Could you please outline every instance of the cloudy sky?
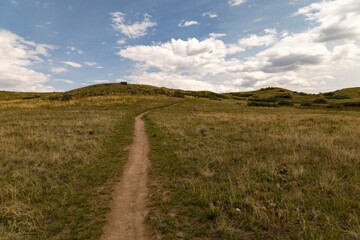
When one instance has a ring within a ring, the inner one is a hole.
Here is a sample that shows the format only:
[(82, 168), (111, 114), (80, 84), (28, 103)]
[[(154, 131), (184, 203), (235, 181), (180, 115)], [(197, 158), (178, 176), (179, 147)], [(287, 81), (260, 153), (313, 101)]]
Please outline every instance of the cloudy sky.
[(194, 90), (209, 90), (219, 92), (252, 90), (270, 86), (282, 87), (305, 92), (322, 92), (349, 87), (360, 86), (360, 0), (198, 0), (194, 1), (184, 0), (47, 0), (0, 0), (0, 90), (31, 91), (62, 91), (99, 83), (120, 81)]

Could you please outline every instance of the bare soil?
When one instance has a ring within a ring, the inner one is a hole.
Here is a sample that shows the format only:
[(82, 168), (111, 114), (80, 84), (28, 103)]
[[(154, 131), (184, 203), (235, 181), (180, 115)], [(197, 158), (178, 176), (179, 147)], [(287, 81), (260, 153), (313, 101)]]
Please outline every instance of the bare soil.
[(134, 239), (138, 240), (147, 239), (147, 230), (145, 220), (148, 211), (146, 205), (148, 193), (147, 180), (148, 182), (147, 171), (150, 163), (148, 158), (149, 148), (149, 144), (145, 129), (144, 123), (141, 117), (147, 113), (143, 113), (135, 118), (135, 126), (134, 139), (129, 151), (129, 158), (128, 162), (125, 166), (123, 175), (121, 179), (115, 186), (113, 196), (113, 200), (110, 211), (107, 217), (107, 223), (104, 228), (104, 233), (101, 239), (104, 240), (130, 240)]

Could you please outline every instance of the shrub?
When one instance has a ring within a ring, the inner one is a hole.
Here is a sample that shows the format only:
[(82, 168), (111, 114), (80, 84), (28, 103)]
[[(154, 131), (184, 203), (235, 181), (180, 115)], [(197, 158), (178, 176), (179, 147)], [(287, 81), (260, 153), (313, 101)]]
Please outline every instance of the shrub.
[(129, 84), (128, 83), (124, 81), (123, 81), (121, 82), (120, 83), (120, 84), (125, 85)]
[(342, 95), (330, 95), (332, 96), (327, 96), (328, 99), (349, 99), (350, 97)]
[(326, 107), (332, 109), (341, 109), (342, 107), (342, 105), (338, 104), (330, 104)]
[(325, 93), (322, 95), (327, 96), (332, 96), (336, 93), (332, 92), (327, 92), (329, 93)]
[(60, 96), (58, 95), (52, 95), (48, 97), (48, 100), (55, 101), (59, 100), (60, 98)]
[(178, 90), (176, 90), (173, 94), (172, 96), (175, 97), (180, 98), (184, 98), (185, 97), (184, 93)]
[(26, 96), (21, 99), (24, 100), (29, 100), (39, 98), (40, 98), (42, 97), (38, 95), (34, 95), (32, 96)]
[(60, 100), (63, 101), (68, 101), (72, 99), (72, 96), (66, 93), (65, 93), (61, 96)]
[(260, 107), (276, 107), (277, 105), (276, 103), (268, 102), (260, 102), (252, 101), (248, 101), (247, 105), (249, 106)]
[(360, 102), (347, 102), (343, 104), (343, 106), (348, 107), (360, 107)]
[(273, 87), (269, 87), (265, 88), (261, 88), (260, 91), (272, 90), (276, 88)]
[(318, 104), (326, 104), (327, 102), (327, 100), (323, 98), (317, 98), (319, 99), (315, 99), (313, 102), (313, 103)]
[(254, 95), (251, 93), (233, 93), (230, 95), (238, 97), (246, 97), (244, 98), (249, 97), (250, 97)]
[(278, 103), (279, 106), (292, 106), (295, 104), (293, 102), (286, 100), (280, 100)]
[(276, 95), (277, 98), (289, 99), (292, 98), (291, 94), (287, 93), (283, 94)]
[(307, 107), (311, 107), (312, 106), (312, 102), (308, 101), (305, 101), (301, 103), (301, 106)]
[(269, 97), (271, 98), (257, 98), (251, 99), (251, 101), (258, 102), (276, 102), (279, 100), (273, 97)]

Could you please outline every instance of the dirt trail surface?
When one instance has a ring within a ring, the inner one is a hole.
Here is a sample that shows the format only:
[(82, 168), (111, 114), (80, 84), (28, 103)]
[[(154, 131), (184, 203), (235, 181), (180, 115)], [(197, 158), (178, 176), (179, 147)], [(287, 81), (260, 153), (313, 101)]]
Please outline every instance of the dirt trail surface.
[(130, 149), (128, 162), (125, 166), (123, 175), (121, 181), (117, 183), (114, 190), (113, 201), (111, 206), (111, 210), (107, 217), (107, 223), (104, 228), (104, 233), (101, 239), (104, 240), (138, 240), (147, 239), (147, 232), (145, 222), (145, 218), (147, 213), (146, 202), (148, 193), (147, 182), (147, 170), (149, 166), (148, 154), (149, 150), (149, 144), (145, 129), (144, 123), (140, 118), (147, 113), (143, 113), (135, 118), (135, 126), (134, 139)]

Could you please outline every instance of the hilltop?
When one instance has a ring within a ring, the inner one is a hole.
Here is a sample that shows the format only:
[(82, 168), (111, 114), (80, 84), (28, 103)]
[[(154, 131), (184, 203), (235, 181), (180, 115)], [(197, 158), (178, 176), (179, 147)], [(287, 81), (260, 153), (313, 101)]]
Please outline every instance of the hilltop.
[(335, 91), (316, 94), (312, 94), (294, 91), (282, 88), (273, 87), (263, 88), (255, 91), (239, 92), (233, 92), (220, 94), (209, 91), (192, 91), (151, 86), (149, 85), (129, 84), (125, 82), (120, 83), (114, 83), (98, 84), (84, 87), (64, 92), (43, 93), (17, 92), (0, 92), (0, 101), (40, 99), (54, 101), (67, 101), (73, 99), (78, 99), (90, 97), (113, 96), (135, 95), (150, 96), (161, 96), (181, 98), (205, 98), (213, 100), (235, 100), (239, 104), (247, 104), (248, 106), (271, 107), (285, 106), (320, 107), (334, 108), (351, 107), (360, 107), (360, 87), (348, 88)]

